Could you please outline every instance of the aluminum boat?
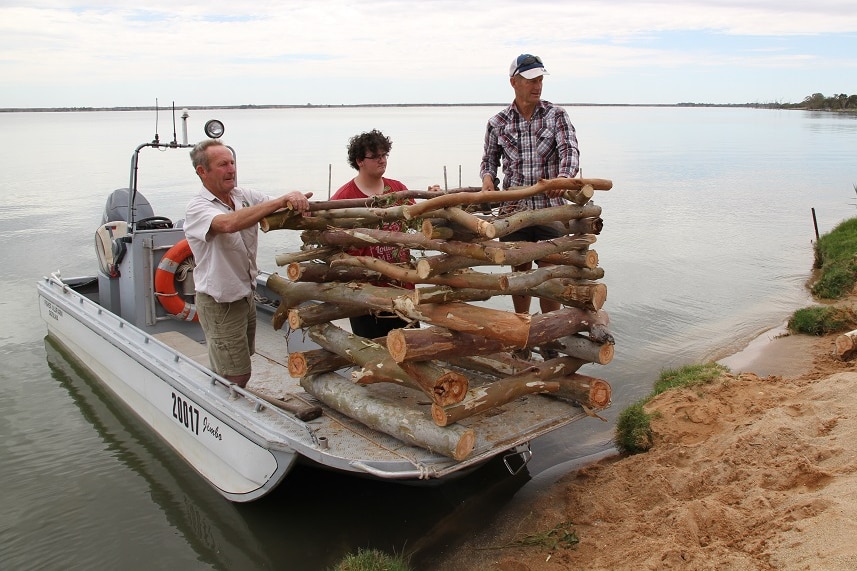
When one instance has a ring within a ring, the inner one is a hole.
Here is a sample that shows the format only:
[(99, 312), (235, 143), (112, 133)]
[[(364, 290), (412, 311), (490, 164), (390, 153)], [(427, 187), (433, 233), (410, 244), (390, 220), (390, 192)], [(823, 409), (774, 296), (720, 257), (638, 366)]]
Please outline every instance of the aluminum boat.
[[(297, 331), (288, 336), (270, 325), (278, 298), (265, 286), (269, 273), (259, 275), (257, 291), (258, 328), (252, 380), (244, 390), (210, 370), (204, 336), (195, 316), (191, 259), (182, 253), (184, 235), (181, 222), (161, 217), (137, 189), (138, 165), (142, 150), (178, 151), (177, 160), (187, 161), (187, 115), (182, 117), (185, 140), (162, 143), (157, 140), (139, 145), (132, 154), (129, 186), (108, 194), (101, 225), (95, 229), (94, 276), (66, 277), (57, 272), (42, 278), (37, 284), (40, 313), (51, 337), (96, 377), (128, 410), (142, 420), (203, 478), (230, 501), (245, 502), (260, 498), (278, 486), (298, 461), (362, 476), (414, 483), (441, 481), (469, 472), (493, 457), (503, 456), (511, 473), (521, 469), (531, 457), (530, 441), (587, 415), (575, 404), (541, 395), (528, 395), (505, 405), (501, 414), (480, 414), (460, 422), (477, 433), (474, 449), (464, 460), (456, 460), (372, 429), (322, 403), (303, 390), (298, 379), (291, 378), (287, 365), (289, 351), (303, 351), (315, 346)], [(424, 407), (430, 420), (429, 403), (411, 390), (413, 395), (395, 395)], [(221, 136), (222, 124), (210, 120), (205, 131), (208, 136)], [(300, 412), (318, 407), (321, 414), (302, 421)], [(350, 384), (347, 371), (325, 373)], [(407, 391), (394, 385), (376, 390)], [(170, 274), (165, 288), (162, 274)]]

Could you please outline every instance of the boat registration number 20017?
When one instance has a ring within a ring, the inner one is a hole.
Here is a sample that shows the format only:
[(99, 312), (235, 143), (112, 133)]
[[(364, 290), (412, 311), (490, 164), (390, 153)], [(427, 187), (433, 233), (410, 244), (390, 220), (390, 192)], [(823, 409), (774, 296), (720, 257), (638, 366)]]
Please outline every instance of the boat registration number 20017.
[(200, 424), (200, 409), (172, 391), (172, 417), (181, 425), (182, 425), (195, 435), (199, 435), (201, 429), (203, 433), (209, 434), (218, 440), (222, 440), (222, 435), (218, 426), (211, 424), (207, 416), (202, 416), (202, 424)]
[(179, 423), (184, 425), (188, 429), (195, 434), (199, 436), (199, 409), (177, 395), (173, 391), (172, 396), (172, 415)]

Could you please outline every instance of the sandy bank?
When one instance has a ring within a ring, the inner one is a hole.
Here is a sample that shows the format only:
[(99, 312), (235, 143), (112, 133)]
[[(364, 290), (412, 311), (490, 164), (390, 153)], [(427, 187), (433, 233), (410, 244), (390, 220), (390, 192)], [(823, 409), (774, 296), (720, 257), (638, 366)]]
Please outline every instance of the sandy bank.
[[(498, 518), (437, 565), (439, 570), (547, 571), (573, 569), (857, 569), (857, 423), (857, 370), (851, 362), (841, 362), (832, 356), (833, 337), (786, 336), (774, 329), (736, 356), (722, 360), (733, 372), (707, 387), (662, 393), (647, 408), (661, 415), (653, 424), (655, 447), (646, 454), (607, 460), (566, 474), (546, 490), (516, 498)], [(572, 530), (579, 538), (579, 545), (550, 548), (544, 541), (527, 546), (534, 534), (554, 529)]]

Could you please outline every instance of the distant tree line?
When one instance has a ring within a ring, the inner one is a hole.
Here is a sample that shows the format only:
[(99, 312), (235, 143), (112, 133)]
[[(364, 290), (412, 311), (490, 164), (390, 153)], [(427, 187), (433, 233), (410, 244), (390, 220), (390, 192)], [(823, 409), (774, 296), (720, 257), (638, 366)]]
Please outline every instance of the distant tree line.
[[(594, 106), (647, 107), (732, 107), (778, 109), (796, 109), (811, 110), (857, 112), (857, 95), (837, 94), (828, 97), (819, 92), (806, 97), (799, 103), (785, 103), (778, 101), (763, 103), (729, 103), (723, 104), (684, 102), (673, 104), (609, 104), (587, 103), (560, 103), (560, 105)], [(508, 104), (497, 101), (496, 103), (412, 103), (390, 104), (317, 104), (307, 103), (303, 105), (291, 104), (269, 104), (259, 105), (253, 104), (214, 106), (183, 106), (189, 110), (236, 109), (322, 108), (351, 107), (460, 107), (484, 106), (501, 107)], [(35, 112), (56, 112), (127, 111), (155, 110), (155, 107), (143, 106), (141, 107), (66, 107), (44, 108), (0, 108), (0, 113), (24, 111)]]
[(802, 103), (794, 104), (784, 104), (783, 107), (788, 108), (799, 108), (813, 110), (857, 110), (857, 94), (853, 95), (843, 94), (835, 94), (828, 97), (820, 93), (816, 93), (809, 96), (805, 97)]

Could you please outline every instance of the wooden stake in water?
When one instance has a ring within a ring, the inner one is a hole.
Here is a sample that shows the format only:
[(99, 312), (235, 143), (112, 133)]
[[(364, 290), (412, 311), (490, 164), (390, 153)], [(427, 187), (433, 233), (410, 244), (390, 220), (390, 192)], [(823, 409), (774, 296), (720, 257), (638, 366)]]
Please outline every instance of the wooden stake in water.
[(816, 239), (817, 242), (819, 239), (819, 234), (817, 222), (816, 215), (814, 207), (811, 208), (811, 209), (814, 227)]
[(444, 165), (443, 169), (444, 173), (444, 190), (446, 191), (448, 190), (447, 175), (447, 167)]

